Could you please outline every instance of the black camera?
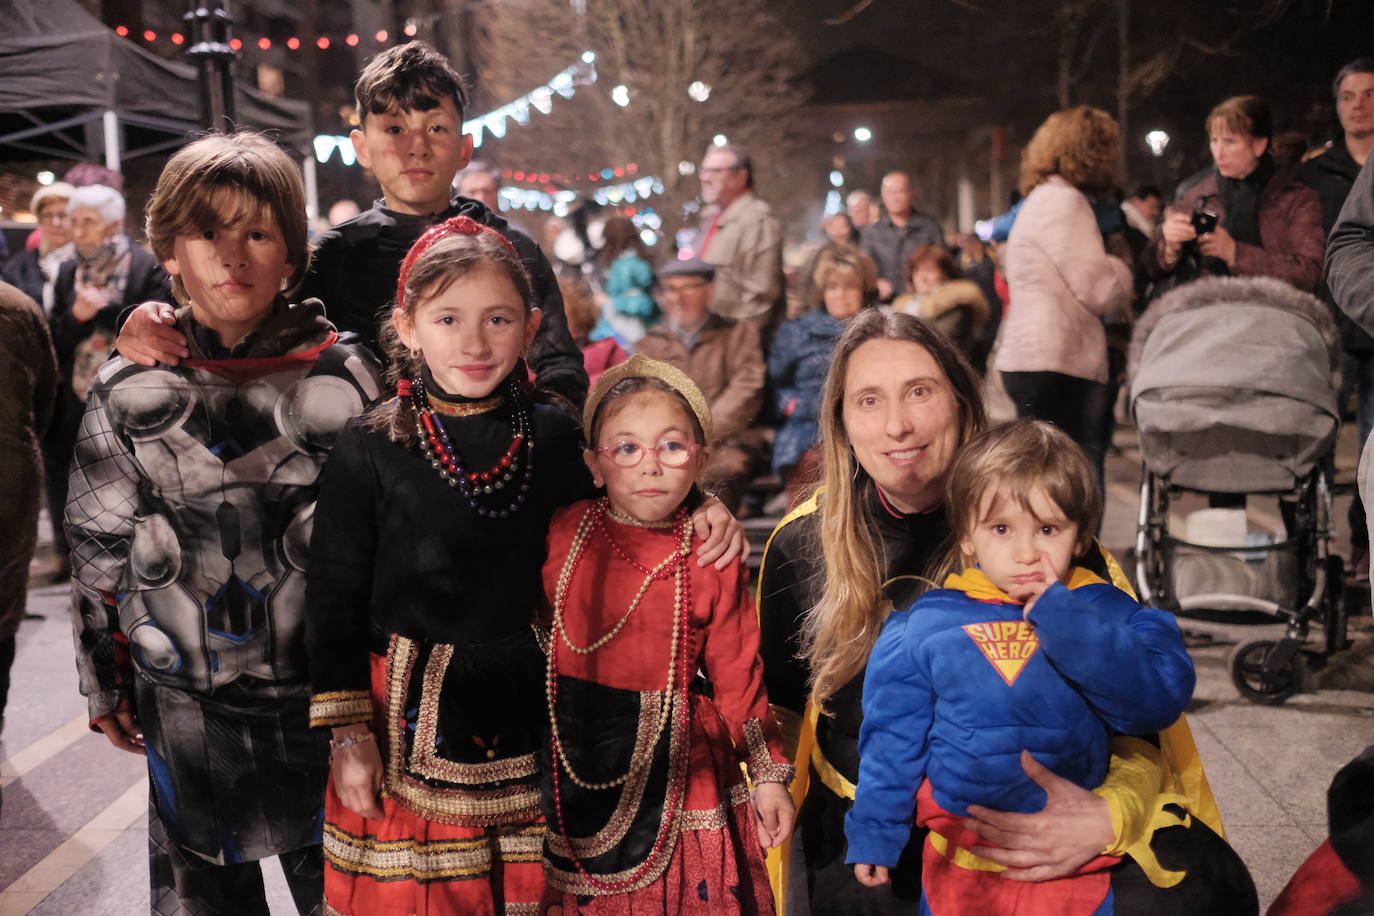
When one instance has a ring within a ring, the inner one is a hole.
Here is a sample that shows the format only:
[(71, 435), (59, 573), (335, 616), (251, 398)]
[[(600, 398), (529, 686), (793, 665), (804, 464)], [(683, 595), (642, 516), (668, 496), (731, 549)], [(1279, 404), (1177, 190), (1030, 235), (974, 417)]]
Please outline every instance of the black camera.
[(1219, 220), (1218, 214), (1207, 206), (1209, 198), (1205, 197), (1198, 201), (1191, 216), (1191, 224), (1198, 236), (1213, 232), (1217, 227)]

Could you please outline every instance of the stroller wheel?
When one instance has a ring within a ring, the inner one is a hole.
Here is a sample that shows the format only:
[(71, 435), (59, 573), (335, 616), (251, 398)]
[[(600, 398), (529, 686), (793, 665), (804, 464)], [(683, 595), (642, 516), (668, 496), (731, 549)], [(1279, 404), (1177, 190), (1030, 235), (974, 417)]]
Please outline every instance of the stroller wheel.
[[(1260, 640), (1242, 644), (1232, 653), (1231, 664), (1232, 680), (1239, 692), (1249, 701), (1265, 705), (1279, 705), (1298, 692), (1302, 685), (1306, 668), (1305, 658), (1295, 645), (1286, 646), (1271, 640)], [(1275, 669), (1269, 662), (1276, 651), (1292, 652), (1286, 663)]]

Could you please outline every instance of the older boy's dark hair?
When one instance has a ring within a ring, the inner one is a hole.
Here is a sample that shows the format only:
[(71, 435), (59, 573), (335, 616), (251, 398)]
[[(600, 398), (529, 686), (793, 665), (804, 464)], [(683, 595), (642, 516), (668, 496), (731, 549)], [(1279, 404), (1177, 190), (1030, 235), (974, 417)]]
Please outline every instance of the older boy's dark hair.
[(1077, 556), (1081, 556), (1091, 545), (1101, 517), (1102, 501), (1095, 468), (1082, 449), (1057, 427), (1043, 421), (1020, 419), (983, 431), (959, 450), (946, 480), (946, 503), (956, 540), (968, 537), (985, 512), (991, 508), (987, 503), (988, 494), (1001, 493), (1029, 511), (1032, 491), (1040, 486), (1068, 520), (1078, 526)]
[[(287, 294), (302, 281), (310, 256), (304, 186), (298, 168), (281, 148), (260, 133), (245, 130), (229, 134), (212, 133), (194, 141), (174, 154), (163, 169), (146, 210), (146, 234), (155, 257), (162, 263), (173, 257), (175, 238), (254, 220), (265, 207), (272, 213), (287, 249), (287, 263), (294, 269)], [(173, 277), (173, 292), (181, 303), (190, 304), (181, 276)]]
[(444, 97), (451, 99), (461, 122), (467, 105), (467, 92), (464, 83), (447, 58), (426, 42), (416, 40), (389, 49), (377, 55), (364, 67), (355, 84), (355, 102), (359, 118), (365, 121), (368, 116), (384, 114), (393, 109), (404, 111), (428, 111), (440, 105)]

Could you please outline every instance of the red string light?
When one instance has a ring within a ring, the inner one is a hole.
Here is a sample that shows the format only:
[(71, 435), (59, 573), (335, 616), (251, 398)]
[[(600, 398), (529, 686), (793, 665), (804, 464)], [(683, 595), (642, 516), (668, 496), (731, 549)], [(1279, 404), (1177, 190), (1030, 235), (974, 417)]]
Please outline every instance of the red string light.
[[(350, 33), (342, 37), (319, 36), (313, 41), (320, 50), (325, 50), (340, 41), (350, 47), (359, 47), (365, 38), (357, 33)], [(263, 36), (256, 39), (249, 39), (261, 50), (270, 50), (273, 46), (273, 39)], [(386, 28), (374, 32), (373, 38), (377, 44), (385, 44), (391, 38), (391, 34)], [(185, 44), (186, 36), (180, 32), (172, 32), (163, 36), (177, 46)], [(142, 40), (150, 44), (155, 43), (160, 39), (156, 31), (149, 29), (141, 33)], [(286, 48), (293, 51), (301, 49), (302, 39), (294, 35), (285, 42)], [(114, 29), (115, 33), (121, 37), (131, 37), (131, 32), (127, 25), (117, 25)], [(237, 51), (242, 49), (244, 43), (242, 39), (234, 38), (229, 41), (230, 47)], [(408, 24), (403, 31), (406, 36), (413, 36), (419, 31), (415, 24)]]

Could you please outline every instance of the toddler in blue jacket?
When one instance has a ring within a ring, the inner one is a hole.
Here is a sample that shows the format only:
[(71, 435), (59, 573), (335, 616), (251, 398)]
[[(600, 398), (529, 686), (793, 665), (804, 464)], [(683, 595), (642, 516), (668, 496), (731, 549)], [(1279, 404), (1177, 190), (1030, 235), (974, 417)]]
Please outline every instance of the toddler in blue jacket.
[(1068, 878), (1040, 884), (1001, 880), (998, 866), (970, 851), (978, 839), (961, 825), (970, 804), (1019, 813), (1040, 811), (1047, 794), (1025, 774), (1020, 760), (1023, 748), (1058, 775), (1092, 790), (1107, 774), (1109, 731), (1140, 735), (1165, 729), (1180, 716), (1192, 694), (1196, 675), (1172, 614), (1140, 606), (1132, 597), (1074, 562), (1091, 549), (1102, 507), (1094, 469), (1080, 449), (1055, 426), (1025, 419), (984, 432), (961, 451), (948, 475), (946, 502), (965, 570), (887, 619), (870, 658), (864, 683), (859, 778), (855, 804), (845, 820), (849, 859), (861, 884), (884, 884), (910, 834), (912, 814), (929, 832), (923, 853), (923, 913), (1111, 913), (1107, 867), (1117, 860), (1099, 856)]

